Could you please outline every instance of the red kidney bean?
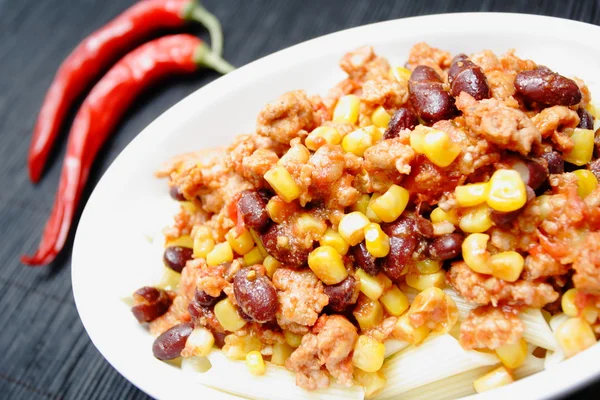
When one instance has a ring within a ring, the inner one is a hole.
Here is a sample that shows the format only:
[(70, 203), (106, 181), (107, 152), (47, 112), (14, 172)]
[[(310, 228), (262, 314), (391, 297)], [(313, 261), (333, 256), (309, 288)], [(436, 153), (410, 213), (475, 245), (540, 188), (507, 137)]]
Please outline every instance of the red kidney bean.
[(420, 215), (416, 214), (413, 218), (415, 222), (414, 228), (416, 233), (420, 235), (425, 238), (434, 238), (434, 232), (433, 225), (430, 220), (424, 218)]
[(415, 233), (416, 229), (416, 223), (414, 219), (406, 216), (401, 216), (394, 221), (395, 222), (381, 224), (382, 230), (389, 236), (402, 237), (406, 237), (411, 236)]
[(196, 289), (194, 299), (198, 304), (204, 307), (211, 307), (215, 305), (221, 297), (213, 297), (209, 295), (204, 291), (199, 289)]
[[(268, 253), (280, 262), (286, 266), (294, 268), (299, 268), (306, 264), (311, 249), (305, 249), (299, 246), (295, 241), (292, 234), (289, 229), (279, 224), (272, 224), (261, 236), (262, 241), (265, 248)], [(287, 241), (284, 246), (278, 246), (278, 237), (284, 237), (283, 241)]]
[(512, 166), (521, 176), (524, 182), (533, 189), (537, 189), (547, 180), (549, 173), (547, 166), (546, 168), (547, 160), (545, 162), (540, 160), (530, 159), (525, 160), (520, 160), (514, 163)]
[(519, 209), (511, 212), (507, 212), (491, 211), (490, 217), (493, 223), (497, 226), (504, 228), (510, 228), (515, 220), (520, 215), (523, 210)]
[(600, 181), (600, 159), (597, 159), (597, 160), (590, 162), (588, 165), (589, 170), (593, 173), (596, 178), (596, 179)]
[(329, 302), (328, 307), (337, 312), (342, 312), (351, 305), (356, 303), (359, 292), (359, 287), (356, 278), (349, 276), (347, 278), (338, 284), (329, 286), (325, 285), (324, 290), (325, 294), (329, 297)]
[(536, 68), (538, 69), (527, 71), (523, 71), (517, 74), (514, 85), (517, 92), (527, 100), (551, 106), (556, 105), (569, 106), (578, 104), (582, 98), (582, 94), (579, 88), (575, 82), (546, 68)]
[(193, 249), (187, 247), (177, 246), (168, 246), (165, 250), (163, 256), (163, 260), (166, 265), (173, 270), (179, 273), (181, 273), (187, 262), (193, 258)]
[(578, 108), (577, 113), (580, 119), (580, 121), (577, 127), (579, 128), (586, 129), (593, 129), (594, 125), (594, 118), (588, 111), (583, 108)]
[(413, 237), (400, 237), (390, 236), (389, 240), (390, 244), (390, 250), (387, 256), (378, 260), (385, 274), (391, 279), (395, 281), (399, 280), (403, 274), (404, 270), (408, 267), (412, 260), (412, 255), (418, 244), (418, 240)]
[(243, 190), (237, 202), (237, 209), (247, 227), (254, 228), (258, 230), (261, 230), (266, 227), (269, 221), (269, 217), (266, 208), (267, 203), (262, 195), (258, 192), (254, 190)]
[(594, 144), (594, 157), (599, 158), (600, 156), (600, 129), (599, 129), (595, 131)]
[(278, 304), (276, 290), (268, 277), (260, 274), (256, 270), (248, 268), (243, 268), (237, 272), (234, 277), (233, 284), (234, 294), (237, 302), (242, 311), (250, 317), (254, 321), (261, 323), (265, 323), (274, 319)]
[(464, 237), (461, 233), (450, 233), (438, 237), (431, 242), (428, 249), (429, 256), (433, 259), (443, 261), (453, 259), (461, 255), (462, 250), (461, 248)]
[(364, 241), (357, 245), (353, 246), (350, 250), (350, 254), (353, 258), (356, 266), (361, 268), (370, 275), (374, 276), (378, 274), (380, 269), (378, 264), (376, 262), (376, 258), (369, 253), (367, 249)]
[(384, 134), (384, 139), (391, 139), (399, 136), (399, 132), (404, 129), (413, 130), (415, 126), (419, 124), (418, 118), (416, 114), (410, 109), (406, 107), (402, 107), (398, 109), (391, 119)]
[(186, 199), (177, 186), (173, 185), (172, 185), (169, 190), (169, 193), (172, 199), (179, 201), (185, 201)]
[(564, 161), (560, 153), (552, 151), (542, 154), (542, 158), (547, 162), (548, 166), (548, 170), (550, 174), (559, 174), (564, 173)]
[(225, 344), (225, 339), (226, 335), (225, 333), (217, 332), (213, 332), (214, 341), (214, 345), (218, 348), (222, 348)]
[(440, 120), (449, 119), (455, 115), (456, 111), (454, 100), (449, 93), (444, 90), (442, 80), (438, 74), (431, 68), (426, 66), (417, 66), (413, 71), (409, 83), (409, 100), (417, 114), (422, 120), (429, 124), (432, 124)]
[(157, 337), (153, 344), (152, 351), (153, 349), (153, 355), (160, 360), (170, 360), (179, 357), (186, 344), (188, 338), (193, 330), (193, 324), (189, 322), (176, 325), (163, 333)]
[(173, 301), (166, 291), (152, 287), (142, 287), (133, 294), (133, 298), (135, 303), (131, 310), (133, 314), (140, 323), (150, 322), (166, 313)]
[(458, 55), (454, 60), (448, 72), (448, 78), (450, 85), (450, 95), (457, 97), (462, 92), (466, 92), (477, 100), (487, 99), (491, 97), (491, 92), (488, 85), (486, 77), (481, 68), (468, 59), (463, 55)]

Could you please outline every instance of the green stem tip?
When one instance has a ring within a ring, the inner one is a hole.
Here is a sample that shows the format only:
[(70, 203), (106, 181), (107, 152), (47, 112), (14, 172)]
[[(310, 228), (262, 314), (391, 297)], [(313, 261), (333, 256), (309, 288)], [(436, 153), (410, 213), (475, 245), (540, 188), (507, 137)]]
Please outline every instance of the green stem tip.
[(221, 25), (218, 19), (211, 13), (202, 6), (199, 2), (192, 0), (187, 4), (183, 10), (183, 18), (190, 21), (195, 21), (203, 25), (208, 31), (210, 35), (212, 51), (218, 56), (222, 56), (223, 46), (223, 35)]
[(198, 65), (203, 65), (223, 74), (227, 74), (236, 68), (230, 64), (226, 61), (218, 54), (214, 51), (211, 50), (209, 46), (203, 43), (195, 49), (194, 57), (194, 62)]

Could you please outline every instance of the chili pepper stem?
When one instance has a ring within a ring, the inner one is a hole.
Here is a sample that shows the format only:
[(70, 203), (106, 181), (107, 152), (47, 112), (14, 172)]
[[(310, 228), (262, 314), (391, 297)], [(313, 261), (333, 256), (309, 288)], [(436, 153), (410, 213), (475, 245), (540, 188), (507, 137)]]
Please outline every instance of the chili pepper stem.
[(194, 53), (193, 59), (196, 64), (206, 66), (214, 70), (223, 74), (229, 73), (236, 68), (230, 64), (226, 61), (218, 54), (211, 50), (206, 44), (202, 43), (201, 45), (197, 47)]
[(211, 13), (202, 6), (199, 2), (193, 0), (183, 9), (183, 18), (187, 20), (193, 20), (205, 26), (210, 34), (212, 48), (214, 53), (220, 56), (222, 55), (223, 45), (223, 37), (221, 25), (218, 19)]

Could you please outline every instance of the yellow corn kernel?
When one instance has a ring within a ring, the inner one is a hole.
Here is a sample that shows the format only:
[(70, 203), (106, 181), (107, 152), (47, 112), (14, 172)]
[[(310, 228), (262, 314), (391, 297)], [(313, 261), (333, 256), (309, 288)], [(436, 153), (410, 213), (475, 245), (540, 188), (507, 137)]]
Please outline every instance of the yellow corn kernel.
[(273, 352), (271, 358), (271, 362), (277, 365), (285, 365), (285, 362), (293, 352), (295, 349), (287, 343), (275, 343), (273, 346)]
[(249, 266), (262, 263), (264, 259), (264, 258), (258, 247), (254, 247), (253, 249), (248, 252), (243, 256), (244, 264), (247, 266)]
[(349, 245), (342, 237), (339, 233), (330, 228), (328, 228), (324, 234), (319, 240), (320, 246), (328, 246), (333, 247), (341, 256), (346, 255), (349, 249)]
[(370, 222), (368, 218), (362, 213), (356, 211), (345, 215), (340, 221), (338, 225), (338, 232), (347, 243), (351, 246), (357, 245), (364, 240), (364, 229)]
[(249, 335), (239, 336), (235, 334), (230, 334), (225, 337), (224, 341), (225, 343), (222, 349), (224, 355), (230, 359), (237, 360), (243, 360), (250, 351), (259, 351), (262, 345), (259, 339), (253, 335)]
[(491, 209), (485, 204), (483, 204), (469, 209), (460, 217), (459, 224), (460, 229), (467, 233), (482, 233), (488, 230), (493, 225), (493, 221), (491, 219)]
[(583, 318), (570, 318), (559, 326), (555, 333), (556, 337), (564, 352), (567, 358), (572, 356), (592, 346), (596, 343), (596, 337), (590, 325)]
[(291, 146), (282, 156), (277, 162), (277, 165), (285, 167), (286, 165), (293, 164), (304, 164), (308, 162), (310, 158), (310, 151), (306, 147), (299, 143), (298, 143)]
[(441, 261), (429, 259), (426, 259), (422, 260), (416, 261), (415, 265), (418, 270), (420, 274), (432, 274), (437, 272), (441, 270), (442, 266), (442, 265)]
[(388, 235), (383, 232), (380, 227), (378, 223), (370, 223), (364, 228), (365, 240), (366, 247), (368, 252), (374, 257), (379, 258), (387, 256), (389, 252), (390, 248), (389, 239)]
[(213, 250), (208, 253), (206, 257), (206, 261), (208, 266), (215, 266), (221, 264), (225, 262), (229, 262), (233, 261), (233, 252), (231, 247), (228, 242), (224, 242), (218, 244), (214, 246)]
[(383, 128), (379, 128), (374, 125), (370, 125), (363, 128), (367, 133), (371, 135), (372, 141), (372, 143), (376, 143), (380, 141), (383, 137), (383, 135), (385, 131)]
[(524, 258), (518, 253), (514, 251), (507, 251), (495, 254), (490, 257), (490, 266), (494, 277), (510, 282), (514, 282), (519, 278), (524, 267)]
[(568, 162), (578, 166), (582, 166), (590, 162), (592, 158), (594, 146), (594, 130), (575, 128), (571, 137), (575, 147), (569, 152), (563, 153), (563, 159)]
[(445, 222), (449, 222), (455, 225), (459, 225), (459, 218), (456, 209), (452, 209), (447, 212), (437, 206), (430, 214), (430, 218), (433, 223)]
[(385, 222), (393, 222), (402, 214), (408, 203), (410, 195), (407, 190), (397, 185), (392, 185), (385, 193), (374, 200), (370, 205), (370, 207), (381, 220)]
[(183, 209), (190, 213), (194, 213), (198, 211), (198, 209), (194, 203), (190, 201), (181, 201), (180, 204)]
[(591, 171), (587, 170), (580, 169), (573, 172), (576, 176), (578, 180), (577, 183), (578, 187), (577, 192), (581, 198), (585, 198), (597, 188), (598, 182), (595, 176)]
[(399, 317), (394, 327), (393, 334), (394, 338), (399, 340), (403, 340), (414, 345), (420, 344), (430, 333), (430, 329), (424, 324), (417, 328), (412, 325), (408, 317), (408, 313), (405, 313)]
[(214, 337), (212, 333), (207, 329), (203, 327), (199, 327), (194, 329), (187, 339), (185, 347), (187, 352), (188, 349), (190, 349), (189, 356), (207, 356), (210, 352), (214, 344)]
[(489, 240), (489, 234), (473, 233), (466, 237), (462, 245), (462, 253), (465, 263), (475, 272), (486, 274), (492, 274), (492, 269), (490, 263), (490, 255), (486, 247)]
[(360, 291), (369, 298), (374, 301), (378, 300), (382, 294), (384, 290), (384, 283), (376, 277), (368, 274), (362, 269), (358, 269), (355, 274), (358, 279), (360, 283)]
[(462, 207), (470, 207), (485, 203), (488, 194), (489, 188), (489, 182), (470, 184), (461, 186), (457, 186), (455, 190), (455, 197), (458, 204)]
[[(414, 299), (407, 313), (409, 320), (413, 326), (425, 326), (435, 332), (442, 333), (448, 333), (457, 322), (459, 315), (458, 308), (454, 300), (441, 289), (433, 286), (422, 290)], [(433, 312), (436, 316), (432, 318), (425, 318)]]
[(365, 391), (365, 398), (368, 399), (375, 395), (382, 390), (385, 386), (387, 382), (385, 378), (381, 372), (365, 372), (358, 368), (355, 368), (353, 373), (354, 381), (359, 385), (363, 387)]
[(288, 171), (282, 166), (275, 166), (265, 173), (264, 178), (281, 198), (287, 203), (288, 203), (299, 197), (301, 193), (301, 189), (296, 183)]
[(344, 280), (348, 275), (348, 274), (341, 256), (332, 246), (319, 246), (308, 255), (308, 264), (310, 268), (321, 281), (327, 285), (334, 285)]
[(593, 325), (597, 322), (599, 314), (599, 310), (594, 306), (592, 305), (588, 305), (582, 310), (581, 311), (581, 318), (583, 318), (588, 324)]
[(407, 285), (411, 287), (420, 291), (433, 287), (442, 288), (445, 286), (445, 271), (441, 270), (431, 274), (417, 274), (411, 273), (407, 274), (405, 279)]
[(205, 238), (212, 237), (212, 230), (206, 226), (195, 226), (192, 231), (192, 236), (193, 234), (194, 238), (198, 237)]
[(206, 258), (209, 252), (210, 252), (214, 249), (215, 243), (214, 238), (210, 237), (195, 236), (194, 241), (193, 250), (194, 258)]
[(390, 73), (390, 77), (394, 78), (400, 82), (408, 81), (409, 80), (411, 75), (411, 71), (408, 69), (404, 67), (398, 66), (396, 66), (391, 68)]
[(461, 152), (460, 146), (452, 141), (447, 133), (443, 131), (432, 130), (425, 135), (423, 145), (423, 153), (431, 162), (440, 167), (447, 167), (452, 163)]
[(576, 287), (568, 290), (562, 295), (561, 302), (561, 306), (564, 313), (565, 314), (570, 317), (576, 317), (579, 315), (579, 311), (576, 306), (575, 301), (577, 291)]
[(373, 124), (377, 127), (385, 128), (389, 125), (388, 124), (391, 119), (391, 117), (384, 107), (380, 106), (373, 112), (371, 116), (371, 120)]
[(504, 367), (499, 367), (477, 379), (474, 381), (473, 385), (476, 392), (479, 393), (500, 387), (512, 383), (514, 380), (510, 372)]
[(166, 241), (165, 246), (165, 247), (174, 246), (179, 246), (189, 248), (193, 248), (193, 242), (192, 238), (188, 235), (184, 235), (177, 238), (169, 240)]
[(332, 127), (326, 126), (320, 126), (315, 129), (306, 137), (305, 142), (305, 146), (310, 150), (315, 151), (322, 146), (327, 144), (332, 145), (337, 145), (341, 143), (342, 137), (338, 130)]
[(356, 124), (359, 115), (360, 99), (355, 95), (347, 95), (340, 98), (337, 103), (334, 110), (333, 117), (333, 122), (341, 123), (345, 123)]
[(234, 332), (242, 328), (246, 323), (246, 321), (240, 317), (235, 307), (228, 298), (226, 298), (217, 303), (214, 308), (214, 312), (216, 317), (219, 322), (225, 329), (229, 331)]
[(353, 314), (359, 324), (362, 331), (368, 330), (380, 324), (383, 320), (384, 315), (383, 312), (383, 308), (380, 302), (371, 300), (363, 294), (360, 294), (355, 308)]
[(319, 219), (312, 215), (308, 213), (303, 213), (294, 221), (295, 229), (295, 233), (303, 237), (304, 237), (310, 234), (314, 237), (320, 237), (326, 232), (327, 228), (327, 224), (323, 220)]
[(368, 204), (366, 209), (365, 216), (372, 222), (379, 223), (383, 222), (372, 209), (371, 206), (372, 203), (382, 195), (379, 193), (373, 193), (370, 198), (370, 200)]
[(373, 145), (373, 138), (366, 130), (362, 129), (358, 129), (352, 132), (351, 132), (345, 136), (342, 140), (342, 147), (345, 152), (349, 152), (354, 154), (357, 156), (362, 157), (367, 149)]
[(391, 315), (395, 316), (399, 316), (403, 314), (409, 307), (409, 301), (406, 295), (394, 284), (390, 289), (385, 291), (381, 296), (379, 300), (387, 312)]
[(265, 267), (269, 278), (272, 278), (275, 271), (281, 266), (280, 262), (270, 255), (263, 259), (263, 264)]
[(522, 338), (516, 343), (510, 344), (506, 344), (494, 350), (504, 366), (512, 369), (520, 367), (526, 359), (528, 353), (527, 342)]
[(501, 169), (494, 172), (489, 182), (489, 190), (487, 198), (487, 204), (496, 211), (507, 212), (518, 210), (526, 204), (527, 198), (526, 187), (520, 174), (515, 170)]
[(355, 345), (352, 360), (352, 364), (363, 371), (368, 372), (375, 372), (381, 369), (384, 361), (385, 348), (384, 344), (366, 335), (360, 335)]
[(233, 251), (240, 255), (243, 255), (249, 252), (254, 246), (254, 242), (250, 232), (246, 229), (244, 227), (242, 232), (238, 237), (238, 229), (234, 226), (226, 235), (226, 239)]
[(261, 353), (257, 350), (249, 352), (246, 356), (246, 364), (250, 373), (253, 375), (258, 376), (263, 375), (266, 371), (266, 366)]
[(409, 143), (413, 150), (418, 154), (424, 154), (425, 150), (425, 133), (420, 129), (416, 129), (411, 132), (409, 138)]
[(589, 103), (588, 103), (585, 108), (594, 118), (595, 119), (596, 119), (600, 118), (600, 113), (598, 112), (598, 108), (593, 105), (595, 104)]
[(367, 208), (369, 204), (371, 197), (369, 194), (362, 194), (359, 198), (357, 202), (349, 208), (353, 211), (358, 211), (364, 214), (366, 214)]
[(296, 348), (300, 346), (302, 341), (303, 335), (298, 334), (290, 331), (284, 330), (283, 332), (284, 338), (287, 344), (294, 348)]

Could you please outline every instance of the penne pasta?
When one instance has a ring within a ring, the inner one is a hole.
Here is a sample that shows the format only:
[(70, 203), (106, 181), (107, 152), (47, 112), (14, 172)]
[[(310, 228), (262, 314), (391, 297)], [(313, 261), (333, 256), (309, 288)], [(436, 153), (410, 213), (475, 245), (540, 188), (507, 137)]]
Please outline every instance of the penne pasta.
[(458, 309), (459, 313), (459, 320), (464, 320), (473, 309), (477, 307), (477, 305), (469, 302), (458, 294), (454, 289), (448, 287), (443, 289), (445, 293), (453, 299)]
[[(547, 352), (544, 362), (544, 369), (552, 368), (561, 362), (566, 358), (563, 349), (557, 345), (555, 351), (551, 352)], [(570, 318), (566, 314), (561, 313), (553, 316), (550, 320), (549, 325), (552, 331), (555, 332), (558, 328), (562, 324)]]
[(384, 357), (387, 358), (393, 355), (406, 348), (411, 344), (407, 342), (394, 339), (389, 339), (384, 342), (385, 348), (385, 350)]
[(554, 351), (558, 345), (555, 337), (544, 317), (540, 309), (528, 308), (518, 315), (524, 326), (524, 330), (523, 337), (527, 342), (546, 349)]
[(531, 354), (529, 354), (521, 366), (513, 370), (513, 374), (516, 379), (521, 379), (541, 371), (544, 369), (544, 359), (536, 357)]

